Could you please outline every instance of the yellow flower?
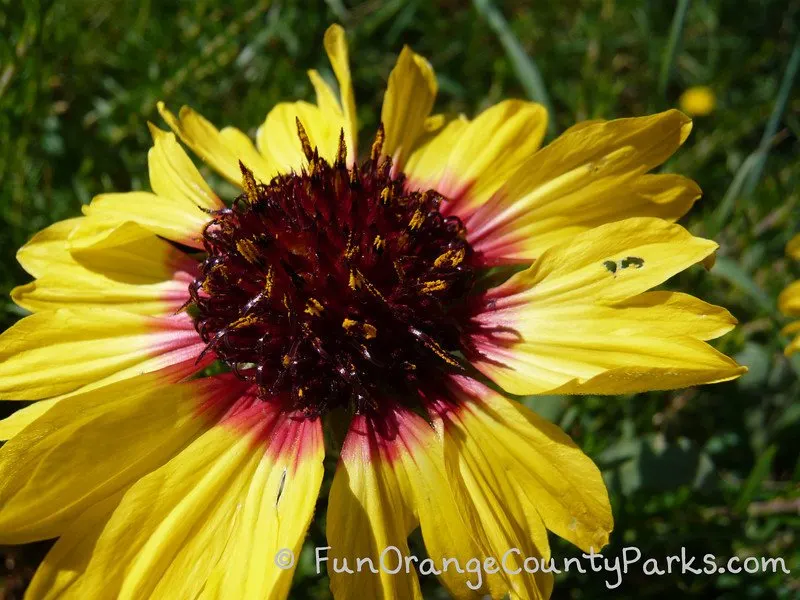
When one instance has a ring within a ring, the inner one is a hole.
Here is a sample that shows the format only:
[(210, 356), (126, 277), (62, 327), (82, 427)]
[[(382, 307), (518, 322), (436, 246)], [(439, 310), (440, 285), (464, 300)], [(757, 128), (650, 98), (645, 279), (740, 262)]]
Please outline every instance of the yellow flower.
[[(745, 370), (706, 343), (735, 326), (730, 313), (681, 292), (647, 291), (712, 254), (717, 246), (674, 224), (701, 195), (694, 182), (674, 174), (647, 174), (683, 144), (692, 124), (677, 110), (646, 117), (578, 124), (541, 149), (547, 116), (541, 105), (507, 100), (471, 119), (431, 114), (438, 85), (428, 61), (405, 47), (391, 73), (375, 141), (359, 163), (357, 122), (344, 31), (333, 25), (323, 40), (339, 84), (339, 96), (313, 71), (317, 102), (283, 103), (271, 109), (254, 142), (234, 127), (220, 130), (187, 107), (176, 117), (162, 105), (158, 108), (174, 134), (151, 126), (154, 144), (148, 155), (152, 192), (107, 193), (94, 199), (82, 216), (47, 227), (20, 250), (17, 258), (35, 280), (12, 291), (15, 302), (33, 312), (1, 336), (0, 399), (37, 401), (0, 423), (6, 443), (0, 450), (0, 544), (59, 538), (32, 580), (28, 598), (285, 598), (293, 575), (291, 553), (299, 554), (323, 478), (323, 424), (341, 423), (347, 428), (327, 503), (328, 571), (336, 598), (421, 598), (415, 571), (342, 573), (342, 559), (371, 558), (375, 566), (387, 546), (409, 554), (407, 536), (419, 526), (431, 560), (457, 559), (439, 578), (456, 597), (469, 596), (467, 562), (508, 555), (500, 572), (486, 572), (479, 594), (549, 597), (553, 575), (525, 573), (525, 557), (550, 558), (547, 529), (587, 551), (605, 545), (613, 524), (607, 493), (598, 469), (562, 431), (488, 386), (489, 379), (511, 393), (622, 394), (726, 381)], [(205, 182), (177, 138), (243, 193), (226, 205)], [(497, 287), (485, 289), (480, 275), (490, 267), (521, 267), (521, 271)]]
[[(795, 281), (786, 288), (779, 296), (778, 301), (779, 309), (785, 314), (793, 317), (800, 316), (800, 281)], [(797, 336), (786, 346), (785, 351), (787, 356), (800, 349), (800, 335), (796, 335), (800, 330), (800, 321), (795, 321), (786, 326), (783, 330), (784, 334), (790, 336)], [(800, 261), (800, 234), (798, 234), (787, 244), (786, 253), (791, 257)]]
[(714, 92), (708, 86), (694, 86), (684, 91), (679, 100), (679, 107), (686, 113), (692, 116), (706, 116), (712, 112), (716, 106), (716, 98)]

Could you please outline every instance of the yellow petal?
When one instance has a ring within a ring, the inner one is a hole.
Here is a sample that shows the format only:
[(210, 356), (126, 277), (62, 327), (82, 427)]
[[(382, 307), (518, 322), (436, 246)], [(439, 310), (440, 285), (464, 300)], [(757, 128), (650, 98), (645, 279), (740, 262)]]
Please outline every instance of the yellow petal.
[(434, 72), (427, 60), (406, 46), (402, 51), (390, 75), (381, 113), (381, 121), (385, 130), (383, 152), (394, 160), (394, 170), (403, 170), (406, 159), (413, 150), (419, 136), (423, 133), (425, 122), (431, 111), (438, 88)]
[(565, 433), (519, 403), (510, 401), (477, 382), (464, 378), (455, 378), (451, 390), (458, 400), (455, 410), (445, 412), (446, 446), (449, 442), (455, 447), (453, 455), (458, 457), (461, 452), (475, 453), (474, 460), (484, 462), (483, 469), (495, 469), (513, 479), (534, 507), (547, 528), (587, 552), (593, 547), (596, 552), (605, 545), (614, 524), (607, 492), (599, 470)]
[[(147, 318), (112, 310), (96, 309), (90, 312), (61, 309), (54, 312), (40, 313), (22, 320), (2, 334), (0, 340), (10, 342), (0, 350), (0, 356), (15, 353), (0, 366), (0, 386), (18, 381), (20, 393), (10, 392), (9, 399), (14, 400), (25, 395), (50, 396), (47, 390), (58, 389), (67, 391), (59, 395), (16, 410), (11, 416), (0, 421), (0, 440), (9, 440), (62, 400), (129, 377), (157, 371), (169, 380), (178, 381), (202, 369), (214, 359), (211, 355), (201, 360), (197, 359), (205, 346), (192, 331), (194, 323), (185, 315), (175, 315), (165, 318)], [(53, 337), (50, 332), (36, 331), (30, 336), (19, 340), (19, 331), (46, 325), (60, 314), (67, 314), (67, 321), (54, 329), (75, 323), (75, 315), (81, 320), (91, 322), (90, 326), (78, 334), (82, 341), (76, 341), (76, 332), (71, 330), (50, 345), (38, 347), (29, 340)], [(123, 316), (123, 322), (132, 322), (133, 326), (119, 339), (97, 327), (96, 319), (104, 315)], [(69, 354), (66, 362), (55, 351), (78, 344), (76, 356)], [(138, 349), (140, 356), (114, 356), (120, 345), (125, 345), (128, 352), (133, 348)], [(25, 381), (26, 368), (32, 368), (37, 374), (33, 380)], [(81, 371), (87, 366), (85, 358), (91, 356), (92, 375)], [(62, 362), (75, 368), (75, 372), (60, 368)], [(114, 364), (131, 363), (131, 367), (115, 369)], [(91, 338), (91, 330), (99, 334), (96, 339), (83, 339), (86, 334)], [(76, 369), (74, 365), (78, 356), (84, 359)], [(111, 338), (111, 344), (103, 345), (106, 334)], [(55, 358), (55, 363), (48, 362), (48, 358)], [(42, 363), (40, 368), (36, 366), (37, 360)], [(74, 338), (65, 343), (63, 338)], [(30, 381), (36, 382), (32, 388)], [(64, 375), (63, 381), (57, 378)]]
[(789, 335), (794, 334), (800, 332), (800, 321), (794, 321), (782, 328), (781, 333), (785, 335)]
[(77, 310), (60, 309), (33, 314), (20, 320), (0, 336), (0, 400), (35, 400), (59, 395), (96, 382), (108, 383), (187, 362), (194, 363), (205, 346), (194, 329), (191, 318), (184, 314), (169, 318), (157, 318), (108, 309)]
[[(109, 374), (93, 380), (80, 387), (76, 387), (74, 373), (68, 373), (66, 377), (73, 376), (65, 383), (57, 381), (56, 386), (68, 387), (69, 391), (54, 397), (37, 401), (31, 405), (18, 409), (11, 415), (0, 422), (0, 440), (7, 440), (17, 434), (62, 400), (123, 379), (136, 376), (143, 373), (159, 371), (165, 380), (178, 381), (201, 370), (213, 360), (213, 354), (199, 361), (198, 357), (205, 345), (191, 332), (192, 322), (184, 315), (158, 319), (139, 319), (147, 334), (140, 336), (145, 344), (141, 362), (120, 370), (109, 369)], [(32, 348), (30, 352), (17, 354), (0, 366), (0, 371), (20, 371), (20, 367), (47, 356), (48, 351), (41, 348)], [(113, 364), (114, 356), (102, 358), (102, 347), (98, 348), (96, 340), (91, 340), (92, 348), (79, 348), (81, 356), (85, 356), (88, 350), (94, 350), (96, 358), (91, 365), (96, 368)], [(44, 372), (52, 379), (54, 363), (45, 363), (37, 373)], [(10, 337), (11, 329), (19, 328), (19, 323), (3, 334), (0, 338)], [(65, 344), (60, 338), (54, 345), (63, 348)], [(89, 315), (101, 315), (104, 309), (96, 310)], [(23, 380), (21, 387), (24, 394), (28, 388)], [(37, 379), (36, 389), (43, 387)], [(119, 344), (109, 344), (110, 348), (116, 348)], [(85, 315), (85, 311), (64, 311), (60, 312), (80, 312)], [(126, 315), (126, 319), (137, 315)], [(111, 313), (120, 314), (116, 311), (106, 311)], [(87, 377), (81, 375), (79, 381)], [(0, 355), (6, 351), (5, 346)], [(12, 343), (8, 348), (14, 348)]]
[(797, 336), (788, 344), (784, 350), (785, 356), (789, 356), (800, 350), (800, 336)]
[[(388, 430), (392, 435), (378, 441), (386, 449), (385, 453), (400, 480), (408, 482), (406, 487), (402, 487), (404, 499), (411, 503), (419, 517), (419, 522), (427, 553), (432, 562), (426, 571), (437, 575), (454, 599), (475, 599), (487, 596), (502, 597), (511, 588), (501, 574), (484, 573), (479, 580), (474, 572), (469, 573), (469, 566), (478, 559), (482, 564), (488, 556), (489, 549), (480, 547), (473, 538), (474, 531), (461, 519), (447, 476), (444, 461), (443, 432), (435, 429), (421, 417), (409, 411), (396, 409)], [(426, 568), (423, 563), (416, 566), (420, 571)]]
[(415, 148), (408, 158), (404, 170), (409, 179), (408, 186), (413, 189), (434, 189), (449, 197), (443, 189), (442, 183), (448, 164), (450, 153), (470, 125), (470, 121), (462, 114), (446, 121), (445, 123), (420, 137)]
[(66, 526), (62, 535), (48, 553), (36, 571), (26, 593), (27, 600), (78, 600), (84, 598), (80, 589), (80, 577), (91, 559), (93, 551), (103, 527), (123, 497), (123, 491), (119, 491), (91, 506)]
[[(682, 227), (659, 219), (633, 218), (595, 228), (549, 250), (529, 268), (513, 277), (494, 293), (503, 294), (512, 289), (517, 290), (516, 303), (521, 300), (552, 303), (592, 300), (596, 303), (611, 304), (627, 299), (665, 281), (672, 276), (701, 261), (716, 250), (717, 244), (713, 241), (695, 237)], [(612, 261), (614, 266), (607, 265), (605, 261)]]
[(573, 394), (622, 394), (683, 388), (703, 384), (723, 382), (740, 376), (746, 369), (704, 343), (690, 337), (670, 337), (649, 334), (645, 331), (631, 329), (625, 335), (610, 339), (606, 336), (577, 333), (556, 334), (548, 331), (541, 341), (535, 343), (521, 342), (508, 349), (500, 349), (489, 343), (478, 343), (478, 349), (488, 360), (475, 365), (507, 391), (521, 395), (550, 393)]
[[(483, 563), (490, 556), (499, 556), (507, 550), (477, 543), (476, 538), (484, 540), (487, 521), (464, 523), (450, 485), (461, 486), (461, 475), (448, 482), (444, 461), (443, 432), (435, 429), (420, 416), (402, 408), (396, 407), (379, 416), (356, 416), (347, 435), (331, 492), (327, 522), (327, 535), (331, 548), (321, 554), (327, 565), (335, 598), (403, 598), (420, 597), (415, 570), (438, 576), (455, 599), (501, 597), (516, 587), (501, 573), (482, 573), (480, 579), (474, 571), (475, 560)], [(423, 562), (404, 559), (409, 551), (406, 538), (417, 523), (417, 516), (429, 559)], [(469, 510), (476, 511), (481, 500), (464, 495), (459, 501), (469, 504)], [(539, 520), (539, 530), (546, 546), (546, 535)], [(394, 574), (377, 572), (383, 563), (383, 571), (399, 571)], [(489, 518), (488, 529), (496, 526)]]
[[(282, 420), (269, 433), (269, 446), (246, 490), (241, 516), (236, 522), (228, 552), (211, 575), (211, 580), (219, 582), (218, 598), (287, 598), (295, 568), (281, 569), (275, 568), (277, 554), (288, 548), (294, 557), (299, 557), (306, 531), (311, 521), (323, 475), (324, 446), (320, 420), (310, 420), (299, 414), (282, 414)], [(264, 409), (257, 406), (254, 414), (257, 421), (264, 421)], [(262, 424), (260, 439), (267, 440)]]
[(339, 101), (334, 92), (329, 85), (316, 70), (308, 70), (308, 75), (316, 94), (317, 105), (322, 113), (334, 119), (343, 120), (343, 116)]
[[(507, 432), (516, 442), (526, 444), (518, 448), (509, 448), (498, 435), (503, 427), (492, 421), (491, 410), (504, 407), (497, 400), (491, 408), (484, 405), (473, 406), (477, 401), (464, 391), (453, 389), (451, 399), (437, 402), (437, 425), (443, 430), (445, 462), (448, 480), (455, 499), (456, 509), (484, 556), (494, 556), (501, 564), (501, 574), (510, 592), (525, 598), (548, 598), (552, 587), (552, 575), (540, 572), (533, 574), (524, 569), (525, 559), (530, 557), (549, 562), (550, 552), (543, 511), (556, 511), (546, 517), (559, 529), (566, 509), (558, 501), (568, 502), (562, 496), (570, 486), (565, 482), (551, 482), (548, 487), (541, 489), (540, 477), (569, 468), (565, 462), (580, 465), (580, 475), (591, 475), (586, 490), (569, 500), (569, 507), (578, 512), (575, 517), (584, 519), (579, 526), (588, 528), (584, 535), (598, 541), (604, 540), (603, 531), (610, 530), (610, 510), (603, 511), (602, 499), (597, 497), (597, 490), (603, 490), (602, 481), (579, 461), (572, 460), (570, 449), (565, 446), (559, 448), (563, 454), (554, 465), (542, 466), (540, 471), (534, 471), (529, 461), (536, 456), (547, 455), (546, 450), (532, 448), (530, 429), (524, 431), (528, 439), (513, 429)], [(475, 383), (483, 395), (488, 395), (490, 391)], [(521, 429), (520, 419), (511, 422), (517, 430)], [(523, 454), (528, 456), (524, 463), (519, 461)], [(515, 547), (519, 553), (508, 552)], [(605, 521), (597, 522), (602, 514)], [(551, 452), (547, 460), (555, 458)]]
[(487, 295), (486, 311), (477, 318), (478, 332), (475, 337), (476, 366), (508, 391), (519, 395), (551, 392), (615, 394), (674, 388), (728, 380), (741, 375), (745, 369), (699, 340), (713, 338), (729, 330), (736, 321), (725, 311), (682, 295), (665, 293), (641, 294), (712, 253), (717, 244), (691, 236), (682, 227), (656, 219), (638, 218), (597, 227), (547, 251), (533, 265)]
[(795, 259), (800, 260), (800, 234), (793, 237), (789, 242), (786, 247), (786, 253), (790, 256)]
[(486, 110), (470, 123), (458, 120), (452, 122), (439, 134), (417, 147), (411, 155), (405, 170), (413, 187), (420, 189), (434, 189), (450, 200), (443, 208), (450, 214), (468, 215), (478, 206), (486, 202), (497, 189), (507, 181), (520, 165), (538, 150), (546, 130), (547, 112), (541, 105), (517, 100), (506, 100)]
[(533, 210), (531, 214), (536, 213), (536, 221), (529, 215), (513, 222), (514, 230), (510, 227), (475, 234), (474, 238), (468, 233), (476, 249), (482, 252), (484, 261), (489, 264), (527, 262), (539, 256), (548, 248), (587, 230), (608, 223), (634, 217), (654, 217), (673, 222), (685, 214), (702, 194), (693, 181), (676, 174), (642, 175), (633, 179), (609, 178), (606, 186), (596, 186), (590, 190), (579, 190), (552, 205)]
[(251, 397), (249, 407), (240, 407), (235, 424), (223, 422), (208, 430), (168, 463), (141, 479), (130, 488), (103, 528), (75, 587), (83, 597), (148, 598), (195, 598), (199, 596), (218, 598), (285, 598), (294, 569), (281, 570), (273, 563), (278, 549), (288, 547), (299, 553), (311, 517), (322, 477), (323, 448), (319, 423), (266, 406)]
[(296, 128), (295, 117), (300, 118), (312, 145), (318, 147), (321, 155), (329, 161), (335, 160), (338, 148), (340, 132), (344, 132), (348, 166), (352, 166), (357, 157), (357, 118), (349, 64), (348, 50), (344, 29), (338, 25), (331, 25), (325, 33), (324, 45), (339, 84), (340, 98), (314, 69), (308, 73), (317, 95), (317, 108), (302, 102), (280, 106), (278, 111), (273, 110), (258, 135), (259, 148), (264, 152), (277, 157), (281, 172), (299, 171), (305, 163)]
[(683, 143), (691, 128), (691, 122), (678, 111), (668, 111), (650, 117), (591, 123), (575, 127), (525, 161), (502, 188), (465, 220), (469, 238), (475, 248), (485, 254), (487, 262), (498, 263), (532, 260), (548, 247), (595, 226), (636, 216), (655, 216), (671, 220), (679, 219), (701, 193), (691, 180), (672, 175), (643, 176), (646, 172), (664, 161)]
[(242, 178), (239, 161), (252, 171), (257, 179), (267, 183), (272, 177), (275, 169), (268, 158), (258, 152), (246, 134), (237, 129), (230, 127), (219, 130), (207, 120), (187, 106), (182, 107), (177, 118), (166, 108), (163, 102), (158, 102), (158, 111), (175, 134), (203, 160), (233, 185), (241, 186)]
[[(795, 281), (782, 291), (778, 298), (778, 305), (780, 310), (785, 314), (791, 316), (796, 316), (800, 315), (800, 281)], [(788, 343), (783, 352), (788, 356), (800, 350), (800, 334)], [(788, 336), (800, 332), (800, 321), (795, 321), (786, 326), (782, 330), (782, 334)], [(800, 236), (796, 236), (787, 247), (787, 253), (793, 256), (793, 253), (800, 253)], [(797, 249), (792, 247), (795, 242), (799, 244)]]
[(339, 84), (341, 105), (345, 122), (345, 140), (347, 145), (349, 162), (350, 166), (357, 158), (358, 125), (355, 100), (349, 64), (349, 55), (345, 31), (341, 26), (334, 24), (329, 27), (324, 36), (324, 46)]
[(154, 140), (154, 145), (148, 153), (148, 162), (151, 187), (156, 194), (162, 197), (178, 201), (185, 201), (191, 205), (213, 210), (219, 209), (224, 206), (202, 177), (188, 156), (180, 146), (173, 133), (168, 133), (149, 123), (150, 131)]
[(73, 263), (66, 246), (66, 240), (75, 227), (84, 219), (79, 217), (57, 222), (38, 232), (24, 245), (17, 251), (16, 258), (20, 265), (30, 274), (35, 277), (39, 277), (49, 270)]
[[(333, 594), (339, 600), (371, 598), (406, 600), (422, 598), (416, 573), (407, 571), (400, 557), (400, 568), (396, 574), (387, 573), (398, 565), (397, 553), (390, 551), (384, 557), (385, 569), (380, 568), (381, 553), (388, 547), (398, 548), (402, 557), (410, 555), (407, 538), (417, 524), (410, 501), (414, 497), (407, 476), (393, 459), (394, 450), (377, 431), (374, 423), (362, 415), (356, 415), (352, 421), (330, 491), (327, 518), (327, 537), (332, 547), (328, 553), (327, 565)], [(369, 558), (372, 562), (372, 570), (369, 563), (363, 563), (358, 574), (346, 572), (345, 568), (356, 572), (358, 558)]]
[(11, 293), (12, 300), (18, 305), (32, 312), (57, 309), (62, 307), (85, 308), (113, 308), (141, 314), (164, 315), (173, 313), (181, 307), (188, 298), (187, 283), (175, 280), (158, 281), (145, 285), (133, 285), (117, 282), (84, 269), (65, 269), (48, 273), (33, 282), (14, 288)]
[(646, 330), (668, 336), (678, 335), (692, 337), (703, 341), (717, 338), (733, 329), (738, 321), (725, 309), (702, 301), (690, 295), (677, 292), (657, 291), (643, 293), (613, 305), (583, 303), (566, 301), (562, 304), (546, 302), (536, 306), (519, 307), (519, 311), (497, 312), (488, 312), (476, 319), (490, 329), (500, 322), (514, 323), (513, 328), (527, 339), (542, 340), (565, 322), (572, 322), (575, 329), (603, 335), (623, 335), (625, 331)]
[(50, 400), (42, 400), (25, 407), (18, 409), (7, 418), (0, 420), (0, 440), (5, 441), (12, 438), (51, 408), (59, 399), (52, 399)]
[(31, 311), (52, 310), (62, 307), (85, 307), (114, 308), (142, 314), (171, 315), (189, 299), (188, 287), (196, 275), (197, 263), (172, 245), (134, 223), (115, 224), (85, 217), (55, 224), (39, 233), (18, 252), (18, 259), (25, 268), (38, 277), (36, 281), (13, 289), (11, 296), (16, 303)]
[(146, 192), (107, 193), (96, 196), (89, 205), (83, 207), (84, 214), (112, 224), (134, 222), (162, 237), (191, 247), (202, 248), (202, 232), (204, 227), (210, 220), (210, 216), (198, 208), (183, 202), (171, 201), (158, 195)]
[(156, 236), (152, 232), (133, 222), (111, 223), (103, 219), (83, 218), (71, 231), (66, 241), (66, 249), (71, 259), (92, 272), (100, 273), (116, 281), (134, 284), (146, 284), (151, 282), (156, 275), (160, 279), (177, 278), (183, 281), (191, 281), (197, 270), (197, 261), (176, 249), (174, 245)]
[(171, 385), (168, 378), (151, 373), (116, 383), (62, 400), (0, 448), (0, 542), (16, 544), (60, 536), (70, 522), (93, 504), (123, 489), (146, 474), (158, 468), (183, 448), (225, 408), (230, 399), (241, 396), (243, 383), (232, 377), (205, 378)]
[(104, 273), (116, 280), (143, 284), (155, 281), (176, 278), (189, 282), (193, 279), (197, 266), (196, 261), (166, 242), (135, 223), (110, 224), (105, 220), (80, 217), (56, 223), (39, 232), (17, 252), (17, 259), (26, 271), (37, 277), (66, 269), (71, 270), (78, 266), (95, 273)]
[(318, 148), (320, 155), (331, 162), (335, 159), (337, 151), (342, 122), (332, 121), (315, 105), (301, 101), (292, 103), (280, 103), (269, 112), (264, 123), (258, 130), (256, 137), (259, 150), (263, 153), (271, 156), (278, 172), (282, 173), (299, 172), (307, 165), (307, 160), (303, 152), (301, 142), (298, 135), (297, 120), (299, 119), (307, 134), (312, 148)]
[(781, 312), (789, 316), (800, 316), (800, 280), (799, 280), (792, 283), (782, 291), (778, 298), (778, 305)]

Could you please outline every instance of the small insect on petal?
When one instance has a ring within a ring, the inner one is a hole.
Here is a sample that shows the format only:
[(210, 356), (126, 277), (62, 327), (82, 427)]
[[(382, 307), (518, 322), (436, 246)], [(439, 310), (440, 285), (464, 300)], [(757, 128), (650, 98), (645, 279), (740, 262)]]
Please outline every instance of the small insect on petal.
[(617, 265), (615, 261), (608, 260), (603, 262), (603, 264), (608, 271), (613, 274), (616, 273), (617, 269)]
[(643, 258), (630, 256), (620, 261), (620, 267), (624, 269), (633, 266), (636, 268), (641, 268), (644, 266), (644, 262)]

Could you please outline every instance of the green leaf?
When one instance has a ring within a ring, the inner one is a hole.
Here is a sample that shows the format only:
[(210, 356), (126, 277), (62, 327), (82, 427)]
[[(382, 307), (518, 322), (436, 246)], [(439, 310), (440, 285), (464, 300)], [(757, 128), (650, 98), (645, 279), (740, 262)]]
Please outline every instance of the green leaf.
[(609, 448), (598, 457), (598, 462), (602, 466), (610, 489), (618, 488), (625, 496), (640, 491), (670, 491), (682, 486), (690, 486), (696, 489), (707, 486), (710, 476), (714, 471), (714, 465), (709, 455), (686, 438), (680, 438), (669, 443), (662, 434), (650, 434), (634, 440), (620, 441)]
[(659, 74), (658, 87), (659, 92), (662, 97), (665, 95), (677, 53), (679, 49), (687, 12), (690, 3), (689, 0), (679, 0), (674, 13), (669, 36), (667, 47), (662, 57), (661, 69)]

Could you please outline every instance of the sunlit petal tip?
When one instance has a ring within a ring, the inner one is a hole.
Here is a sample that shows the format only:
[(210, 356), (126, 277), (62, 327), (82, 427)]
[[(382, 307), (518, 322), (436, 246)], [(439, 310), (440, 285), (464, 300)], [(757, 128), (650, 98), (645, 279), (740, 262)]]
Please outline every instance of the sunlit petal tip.
[(157, 104), (159, 113), (175, 134), (205, 162), (236, 187), (241, 186), (241, 174), (238, 162), (244, 162), (260, 181), (269, 181), (275, 172), (268, 156), (260, 153), (246, 134), (235, 128), (229, 127), (219, 130), (209, 121), (188, 106), (182, 106), (177, 118), (168, 110), (162, 101)]
[[(441, 129), (448, 121), (448, 117), (443, 114), (437, 114), (428, 117), (424, 122), (423, 129), (425, 133), (434, 133)], [(458, 120), (467, 121), (465, 114), (459, 114), (454, 118)]]
[(681, 144), (683, 144), (690, 134), (693, 128), (693, 122), (692, 118), (680, 111), (674, 111), (678, 113), (678, 120), (680, 124), (681, 136)]
[(66, 249), (66, 240), (72, 231), (84, 220), (80, 217), (57, 222), (34, 234), (31, 239), (22, 246), (16, 253), (16, 259), (26, 272), (35, 277), (39, 277), (47, 271), (60, 266), (67, 254)]
[(355, 99), (349, 62), (349, 51), (345, 31), (340, 25), (334, 24), (329, 27), (325, 33), (323, 42), (327, 54), (339, 84), (341, 109), (344, 117), (343, 127), (345, 131), (345, 140), (348, 152), (348, 165), (352, 165), (357, 160), (358, 150), (358, 124)]
[(340, 39), (345, 36), (345, 31), (343, 27), (338, 23), (334, 23), (329, 26), (326, 30), (324, 36), (324, 43), (326, 48), (330, 45), (334, 45), (339, 43)]
[(665, 131), (679, 131), (679, 140), (678, 145), (682, 145), (691, 133), (693, 126), (693, 121), (691, 117), (677, 109), (672, 108), (660, 113), (657, 113), (649, 117), (637, 117), (625, 119), (619, 119), (616, 121), (629, 121), (642, 120), (644, 123), (646, 119), (650, 119), (654, 122), (658, 122)]
[(438, 89), (438, 85), (432, 66), (425, 58), (413, 52), (408, 46), (404, 46), (390, 75), (381, 113), (381, 122), (385, 129), (385, 137), (382, 152), (394, 160), (393, 169), (403, 170), (407, 158), (413, 149), (415, 143), (424, 130), (426, 120), (430, 114)]
[[(163, 101), (158, 101), (156, 106), (159, 113), (172, 131), (182, 139), (187, 145), (191, 146), (184, 137), (180, 119), (171, 112)], [(187, 107), (182, 107), (181, 111)]]
[(159, 128), (159, 127), (152, 122), (148, 120), (147, 123), (148, 129), (154, 142), (157, 140), (168, 134), (168, 132)]
[(151, 187), (155, 193), (164, 198), (176, 201), (182, 201), (193, 207), (209, 210), (217, 210), (224, 205), (199, 172), (190, 158), (178, 143), (174, 133), (161, 130), (153, 125), (149, 124), (154, 143), (148, 152), (148, 163)]

